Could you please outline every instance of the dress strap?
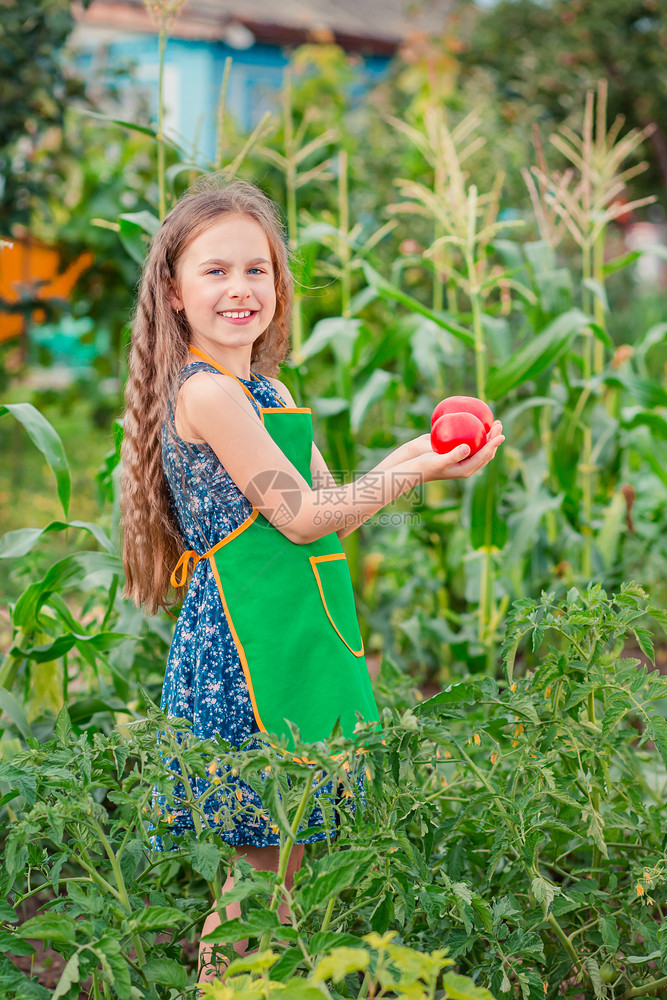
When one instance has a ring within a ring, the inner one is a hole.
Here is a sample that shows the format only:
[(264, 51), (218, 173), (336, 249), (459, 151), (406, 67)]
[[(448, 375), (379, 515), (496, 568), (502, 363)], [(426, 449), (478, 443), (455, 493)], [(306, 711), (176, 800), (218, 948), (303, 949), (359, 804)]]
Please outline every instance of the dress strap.
[(231, 377), (235, 379), (249, 398), (255, 403), (253, 395), (244, 382), (227, 369), (220, 365), (210, 356), (197, 348), (190, 346), (189, 348), (190, 352), (196, 355), (223, 374)]

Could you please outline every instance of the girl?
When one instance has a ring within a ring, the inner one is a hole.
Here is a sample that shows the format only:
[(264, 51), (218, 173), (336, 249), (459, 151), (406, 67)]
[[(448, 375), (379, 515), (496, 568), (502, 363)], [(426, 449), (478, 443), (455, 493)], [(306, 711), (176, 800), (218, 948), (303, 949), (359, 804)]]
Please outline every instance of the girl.
[[(344, 734), (351, 735), (359, 713), (368, 720), (377, 718), (354, 607), (350, 578), (340, 540), (402, 493), (424, 481), (467, 477), (491, 461), (502, 439), (500, 423), (495, 423), (482, 450), (469, 459), (467, 445), (441, 456), (432, 452), (428, 433), (400, 446), (373, 470), (345, 487), (337, 486), (313, 440), (310, 411), (297, 406), (286, 387), (275, 377), (288, 349), (292, 283), (283, 231), (273, 204), (255, 186), (238, 181), (223, 187), (209, 183), (182, 198), (164, 221), (152, 243), (142, 277), (133, 328), (126, 401), (121, 502), (127, 594), (153, 614), (193, 571), (169, 652), (161, 707), (168, 715), (192, 720), (194, 734), (207, 739), (218, 734), (236, 748), (260, 731), (287, 733), (285, 719), (297, 724), (304, 741), (325, 739), (339, 719)], [(279, 835), (274, 824), (259, 821), (261, 802), (248, 786), (237, 779), (236, 795), (246, 807), (232, 830), (219, 828), (219, 836), (258, 869), (277, 871)], [(175, 834), (193, 826), (185, 809), (170, 816)], [(300, 864), (304, 846), (292, 851), (290, 880)], [(208, 952), (200, 946), (201, 982), (213, 977), (205, 968)], [(215, 826), (215, 795), (206, 798), (207, 820)], [(221, 920), (216, 912), (207, 919), (202, 934), (209, 934)], [(320, 809), (315, 809), (306, 826), (322, 825)], [(239, 916), (239, 903), (227, 907), (228, 917)], [(197, 796), (208, 787), (198, 778)], [(325, 839), (321, 832), (304, 842)]]

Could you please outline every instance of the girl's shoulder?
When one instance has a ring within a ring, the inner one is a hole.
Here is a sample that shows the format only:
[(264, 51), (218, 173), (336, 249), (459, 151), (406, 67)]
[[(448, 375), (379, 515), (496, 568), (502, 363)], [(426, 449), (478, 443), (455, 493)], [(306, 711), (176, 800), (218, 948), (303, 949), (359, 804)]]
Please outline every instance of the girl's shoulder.
[[(206, 372), (217, 376), (222, 375), (220, 371), (212, 365), (204, 361), (189, 362), (180, 368), (178, 375), (178, 389), (192, 376), (201, 372)], [(253, 380), (248, 380), (238, 379), (246, 384), (251, 384)]]
[[(221, 375), (220, 371), (212, 365), (204, 361), (189, 362), (180, 368), (178, 375), (178, 383), (179, 387), (193, 375), (202, 372), (206, 372), (216, 375)], [(275, 389), (283, 388), (286, 394), (288, 392), (277, 379), (262, 374), (251, 370), (251, 375), (250, 379), (237, 379), (250, 387), (254, 383), (259, 382), (270, 385)]]
[[(243, 384), (252, 390), (253, 386), (264, 388), (268, 387), (284, 404), (290, 407), (297, 406), (286, 386), (279, 379), (256, 372), (251, 370), (251, 379), (239, 379)], [(200, 372), (206, 372), (216, 375), (220, 374), (218, 369), (204, 361), (189, 362), (180, 369), (178, 379), (179, 390), (191, 376)]]

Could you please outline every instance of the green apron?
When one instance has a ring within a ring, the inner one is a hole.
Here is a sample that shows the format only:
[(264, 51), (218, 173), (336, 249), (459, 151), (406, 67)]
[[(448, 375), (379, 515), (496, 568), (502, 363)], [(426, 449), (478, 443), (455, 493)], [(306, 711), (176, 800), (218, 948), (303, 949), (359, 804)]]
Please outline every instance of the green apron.
[[(357, 618), (350, 574), (343, 549), (335, 531), (309, 544), (292, 543), (255, 508), (247, 519), (229, 535), (202, 556), (190, 550), (183, 553), (172, 575), (173, 586), (184, 585), (189, 561), (208, 558), (249, 689), (255, 719), (260, 730), (287, 737), (293, 747), (286, 720), (297, 725), (302, 741), (315, 742), (329, 737), (338, 721), (345, 736), (352, 736), (358, 713), (367, 721), (379, 720), (370, 682)], [(259, 414), (268, 433), (311, 487), (312, 481), (310, 467), (313, 439), (311, 410), (293, 407), (262, 407)], [(225, 375), (234, 376), (201, 351), (190, 349)], [(254, 399), (249, 389), (237, 379), (249, 398)]]

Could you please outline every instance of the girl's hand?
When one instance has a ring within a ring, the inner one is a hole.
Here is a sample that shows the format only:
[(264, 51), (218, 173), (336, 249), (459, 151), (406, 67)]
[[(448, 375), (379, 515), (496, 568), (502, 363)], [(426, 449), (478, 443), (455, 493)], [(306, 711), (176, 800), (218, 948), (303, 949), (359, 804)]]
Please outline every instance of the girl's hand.
[(504, 441), (501, 421), (495, 421), (488, 434), (486, 444), (473, 457), (468, 457), (469, 447), (463, 444), (447, 454), (439, 454), (433, 451), (430, 442), (430, 434), (424, 434), (407, 443), (413, 453), (413, 463), (424, 477), (424, 481), (432, 481), (448, 479), (468, 478), (489, 463), (493, 458), (500, 444)]

